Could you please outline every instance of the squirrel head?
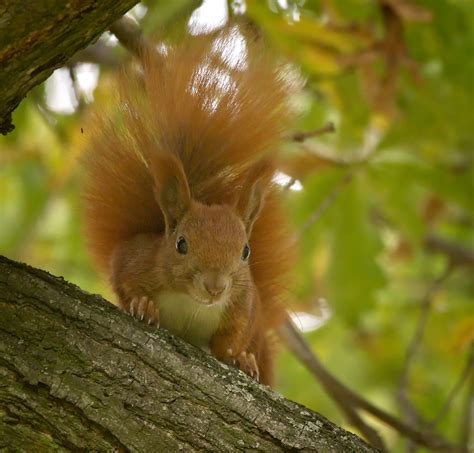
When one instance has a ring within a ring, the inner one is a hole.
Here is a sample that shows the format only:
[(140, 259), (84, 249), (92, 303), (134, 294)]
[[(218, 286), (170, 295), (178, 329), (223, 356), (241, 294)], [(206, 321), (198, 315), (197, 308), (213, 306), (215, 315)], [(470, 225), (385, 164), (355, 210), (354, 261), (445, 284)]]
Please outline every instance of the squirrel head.
[(164, 154), (153, 158), (151, 162), (155, 184), (155, 196), (163, 214), (165, 225), (165, 233), (160, 251), (160, 259), (165, 261), (166, 266), (164, 270), (169, 287), (178, 292), (186, 293), (202, 304), (209, 305), (227, 302), (232, 291), (245, 291), (252, 284), (249, 266), (249, 261), (251, 252), (249, 242), (253, 225), (262, 207), (265, 189), (265, 180), (254, 175), (243, 187), (237, 202), (232, 205), (221, 204), (207, 205), (192, 199), (186, 177), (180, 161), (172, 154)]

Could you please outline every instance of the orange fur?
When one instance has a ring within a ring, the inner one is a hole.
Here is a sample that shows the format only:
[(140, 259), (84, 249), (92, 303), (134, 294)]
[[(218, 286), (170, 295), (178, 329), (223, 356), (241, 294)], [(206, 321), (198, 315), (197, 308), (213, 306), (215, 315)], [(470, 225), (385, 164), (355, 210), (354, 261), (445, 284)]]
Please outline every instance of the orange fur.
[[(178, 228), (187, 233), (190, 244), (205, 243), (195, 247), (200, 266), (217, 266), (246, 280), (246, 287), (238, 288), (234, 280), (230, 298), (237, 301), (227, 309), (217, 334), (213, 338), (211, 349), (219, 359), (226, 355), (223, 348), (229, 346), (251, 350), (255, 354), (263, 383), (271, 383), (271, 359), (266, 334), (283, 320), (287, 272), (291, 263), (289, 241), (278, 199), (278, 190), (271, 185), (272, 159), (271, 151), (277, 144), (288, 125), (288, 85), (282, 71), (263, 51), (261, 43), (254, 42), (235, 24), (209, 36), (187, 38), (181, 45), (168, 49), (165, 56), (149, 52), (142, 57), (142, 71), (131, 65), (121, 78), (117, 111), (96, 116), (89, 148), (82, 161), (86, 176), (83, 189), (85, 229), (88, 246), (99, 268), (108, 274), (122, 306), (130, 308), (130, 292), (137, 291), (152, 297), (150, 287), (157, 291), (171, 287), (180, 292), (179, 281), (186, 279), (185, 266), (171, 246), (176, 239), (173, 227), (168, 230), (160, 203), (169, 203), (173, 213), (175, 203), (187, 212), (183, 220), (177, 219)], [(245, 237), (241, 212), (251, 201), (252, 196), (264, 199), (254, 224), (249, 226), (251, 254), (248, 265), (236, 263)], [(230, 66), (222, 56), (236, 32), (245, 38), (247, 56), (243, 68)], [(163, 187), (169, 179), (169, 201), (163, 201)], [(190, 192), (192, 201), (190, 206), (182, 200), (187, 199), (186, 190)], [(235, 340), (237, 330), (241, 338), (240, 343)]]

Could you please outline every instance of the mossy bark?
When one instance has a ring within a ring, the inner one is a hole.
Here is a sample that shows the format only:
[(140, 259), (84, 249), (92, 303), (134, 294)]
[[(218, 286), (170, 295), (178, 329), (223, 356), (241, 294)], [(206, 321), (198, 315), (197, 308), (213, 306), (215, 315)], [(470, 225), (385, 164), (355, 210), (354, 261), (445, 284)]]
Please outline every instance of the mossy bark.
[(323, 417), (279, 395), (163, 330), (151, 327), (132, 318), (98, 296), (86, 294), (77, 287), (44, 272), (0, 257), (0, 450), (15, 451), (134, 451), (141, 452), (172, 451), (300, 451), (361, 452), (374, 450), (356, 436), (334, 425)]
[(0, 6), (0, 132), (6, 134), (13, 129), (11, 114), (29, 90), (43, 81), (57, 68), (61, 66), (78, 51), (97, 39), (111, 24), (137, 3), (137, 0), (9, 0), (2, 0)]

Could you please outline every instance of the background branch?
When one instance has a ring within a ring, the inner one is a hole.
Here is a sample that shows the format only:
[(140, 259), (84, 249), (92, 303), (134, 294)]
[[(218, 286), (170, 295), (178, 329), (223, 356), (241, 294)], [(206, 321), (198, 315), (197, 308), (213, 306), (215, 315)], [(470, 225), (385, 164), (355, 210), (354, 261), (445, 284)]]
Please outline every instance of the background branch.
[[(299, 332), (297, 328), (291, 320), (287, 319), (283, 327), (279, 329), (279, 333), (288, 347), (299, 359), (313, 376), (315, 376), (324, 388), (346, 415), (350, 415), (355, 408), (361, 409), (370, 414), (408, 438), (414, 441), (418, 444), (436, 450), (457, 451), (461, 452), (465, 450), (461, 447), (451, 444), (436, 433), (432, 432), (423, 432), (404, 423), (395, 417), (382, 410), (360, 396), (347, 387), (329, 372), (321, 363), (305, 339)], [(367, 431), (367, 426), (363, 428)]]
[(450, 240), (444, 239), (435, 235), (431, 234), (425, 238), (425, 246), (428, 251), (442, 253), (448, 256), (453, 263), (457, 265), (462, 265), (470, 267), (474, 267), (474, 251), (464, 247)]
[(307, 219), (300, 228), (297, 236), (299, 240), (304, 233), (313, 225), (317, 222), (320, 218), (333, 203), (339, 194), (347, 184), (349, 184), (353, 176), (353, 172), (349, 171), (335, 184), (331, 190), (325, 197), (314, 212)]
[(150, 45), (147, 39), (146, 39), (136, 21), (129, 17), (124, 16), (118, 20), (110, 27), (110, 31), (115, 35), (120, 43), (131, 53), (137, 56), (141, 54), (142, 50), (146, 48)]
[(448, 412), (453, 402), (460, 392), (465, 383), (468, 382), (469, 378), (473, 378), (474, 360), (474, 343), (470, 346), (466, 363), (462, 370), (458, 379), (449, 393), (447, 397), (445, 402), (431, 422), (430, 421), (429, 426), (434, 426), (440, 422), (444, 418)]
[(474, 444), (474, 377), (474, 373), (471, 372), (469, 378), (468, 385), (467, 398), (466, 398), (461, 417), (460, 430), (459, 428), (460, 438), (460, 442), (468, 451)]
[(289, 136), (287, 140), (298, 142), (302, 142), (309, 138), (322, 135), (328, 133), (336, 132), (335, 126), (333, 122), (329, 122), (322, 127), (316, 129), (311, 131), (301, 132), (296, 132)]
[(284, 325), (279, 330), (279, 334), (290, 351), (294, 353), (308, 370), (317, 378), (333, 400), (338, 406), (348, 421), (364, 435), (371, 444), (382, 451), (386, 450), (385, 444), (377, 431), (364, 421), (356, 411), (352, 401), (346, 398), (346, 392), (340, 387), (342, 386), (323, 366), (312, 351), (310, 346), (302, 336), (291, 319), (287, 318)]
[[(397, 397), (403, 416), (404, 421), (411, 426), (419, 427), (429, 425), (420, 416), (409, 399), (408, 392), (409, 378), (416, 354), (421, 345), (428, 318), (432, 305), (432, 300), (434, 295), (451, 273), (454, 268), (450, 263), (443, 271), (430, 285), (420, 303), (420, 313), (415, 330), (407, 348), (401, 374), (399, 380), (397, 392)], [(407, 445), (407, 451), (415, 451), (415, 445), (410, 438)]]

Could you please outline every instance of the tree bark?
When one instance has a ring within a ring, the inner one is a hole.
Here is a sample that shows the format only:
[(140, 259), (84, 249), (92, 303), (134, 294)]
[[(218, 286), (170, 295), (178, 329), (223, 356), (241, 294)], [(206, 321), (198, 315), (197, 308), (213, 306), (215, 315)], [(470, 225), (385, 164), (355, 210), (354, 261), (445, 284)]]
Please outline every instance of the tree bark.
[(5, 134), (13, 130), (11, 114), (29, 90), (45, 80), (54, 70), (62, 65), (79, 50), (95, 40), (116, 20), (138, 2), (136, 0), (23, 0), (1, 0), (0, 5), (0, 69), (0, 133)]
[(160, 451), (290, 451), (370, 452), (374, 450), (358, 437), (334, 425), (320, 415), (286, 399), (252, 380), (239, 371), (228, 367), (200, 350), (169, 334), (163, 329), (157, 329), (135, 320), (98, 296), (86, 294), (77, 287), (47, 273), (0, 257), (0, 450), (15, 451), (65, 451), (74, 450), (155, 452)]

